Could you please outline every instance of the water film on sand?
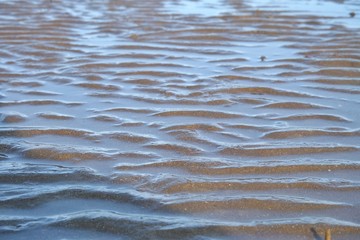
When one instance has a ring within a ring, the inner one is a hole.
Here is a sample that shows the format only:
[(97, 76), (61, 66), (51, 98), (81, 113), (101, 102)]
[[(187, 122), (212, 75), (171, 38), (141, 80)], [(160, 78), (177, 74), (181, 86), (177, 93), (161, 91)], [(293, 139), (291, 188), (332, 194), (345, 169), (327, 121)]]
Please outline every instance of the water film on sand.
[(0, 239), (257, 239), (323, 239), (326, 230), (330, 228), (333, 239), (360, 239), (360, 97), (360, 45), (359, 24), (360, 6), (358, 1), (305, 0), (297, 1), (241, 0), (151, 0), (146, 1), (110, 0), (58, 1), (54, 0), (0, 1)]

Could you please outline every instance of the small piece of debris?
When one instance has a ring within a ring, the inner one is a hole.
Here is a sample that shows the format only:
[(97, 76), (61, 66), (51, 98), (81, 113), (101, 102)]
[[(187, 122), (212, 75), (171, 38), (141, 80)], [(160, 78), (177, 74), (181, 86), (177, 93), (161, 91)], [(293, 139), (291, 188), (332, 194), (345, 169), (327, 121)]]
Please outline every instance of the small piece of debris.
[(325, 240), (331, 240), (331, 230), (330, 229), (326, 229), (325, 236)]
[(140, 37), (136, 34), (131, 34), (130, 37), (132, 40), (136, 40)]

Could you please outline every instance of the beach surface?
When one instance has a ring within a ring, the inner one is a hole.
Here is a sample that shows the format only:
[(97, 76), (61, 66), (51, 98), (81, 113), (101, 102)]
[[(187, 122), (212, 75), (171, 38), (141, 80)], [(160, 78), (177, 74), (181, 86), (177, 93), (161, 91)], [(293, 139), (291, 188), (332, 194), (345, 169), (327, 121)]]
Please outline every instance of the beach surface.
[(216, 239), (277, 240), (302, 239), (317, 240), (324, 239), (325, 231), (330, 228), (333, 240), (355, 240), (360, 238), (360, 4), (357, 0), (342, 1), (318, 0), (280, 1), (258, 0), (101, 0), (65, 1), (56, 0), (0, 1), (0, 239), (14, 240), (29, 239), (180, 239), (203, 240)]

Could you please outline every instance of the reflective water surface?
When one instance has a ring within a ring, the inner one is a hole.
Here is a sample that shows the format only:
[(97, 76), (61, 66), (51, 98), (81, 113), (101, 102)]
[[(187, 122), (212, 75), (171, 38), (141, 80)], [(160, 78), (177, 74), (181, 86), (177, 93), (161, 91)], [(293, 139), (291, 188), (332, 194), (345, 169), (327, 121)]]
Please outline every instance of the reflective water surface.
[(360, 150), (360, 60), (359, 24), (360, 4), (356, 1), (303, 0), (299, 1), (233, 0), (152, 0), (146, 1), (112, 0), (57, 1), (43, 0), (23, 1), (0, 1), (0, 239), (285, 239), (323, 239), (326, 229), (330, 229), (334, 240), (360, 238)]

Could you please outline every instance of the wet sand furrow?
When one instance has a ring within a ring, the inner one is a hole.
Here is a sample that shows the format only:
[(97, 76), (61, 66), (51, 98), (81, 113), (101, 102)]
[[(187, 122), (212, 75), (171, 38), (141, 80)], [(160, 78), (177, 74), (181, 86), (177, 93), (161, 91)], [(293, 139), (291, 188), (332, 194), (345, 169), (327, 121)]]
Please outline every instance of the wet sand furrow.
[(296, 199), (284, 199), (273, 197), (265, 198), (259, 197), (249, 198), (237, 199), (227, 199), (224, 201), (213, 201), (209, 200), (199, 201), (187, 201), (183, 203), (166, 204), (165, 207), (175, 211), (194, 212), (205, 212), (215, 208), (216, 209), (259, 209), (269, 211), (306, 211), (318, 209), (331, 208), (335, 208), (350, 207), (345, 204), (337, 203), (326, 202), (322, 202), (318, 200)]
[(26, 121), (26, 120), (28, 116), (24, 114), (16, 112), (2, 112), (4, 113), (0, 113), (0, 121), (4, 123), (13, 123)]
[(154, 116), (163, 117), (177, 117), (181, 116), (188, 117), (193, 117), (212, 118), (238, 118), (243, 117), (242, 115), (231, 113), (220, 112), (201, 110), (194, 111), (192, 110), (180, 110), (176, 111), (166, 111), (153, 114)]
[(203, 150), (199, 148), (189, 146), (189, 145), (180, 144), (164, 143), (158, 143), (154, 142), (156, 143), (150, 143), (146, 145), (145, 146), (145, 147), (154, 149), (170, 151), (176, 152), (183, 155), (199, 155)]
[(64, 105), (73, 106), (82, 105), (82, 103), (80, 102), (68, 102), (56, 100), (43, 99), (45, 100), (30, 100), (12, 101), (7, 101), (9, 102), (2, 101), (0, 102), (0, 106), (4, 107), (8, 106), (25, 105), (32, 105), (36, 106), (49, 105)]
[(346, 118), (342, 116), (335, 115), (331, 115), (319, 114), (315, 113), (313, 114), (299, 114), (286, 116), (280, 117), (274, 117), (271, 119), (278, 120), (296, 120), (300, 121), (307, 120), (321, 120), (339, 122), (351, 122), (351, 120)]
[(264, 157), (271, 156), (294, 155), (316, 154), (325, 153), (348, 152), (354, 151), (358, 151), (358, 148), (349, 146), (341, 146), (327, 147), (329, 146), (309, 147), (302, 146), (294, 147), (265, 147), (267, 146), (261, 147), (248, 147), (238, 146), (240, 147), (234, 146), (236, 147), (226, 147), (219, 152), (225, 155), (248, 156), (253, 156)]
[(4, 198), (0, 198), (0, 201), (3, 206), (10, 207), (18, 207), (23, 208), (28, 207), (32, 207), (35, 205), (43, 204), (52, 200), (59, 199), (79, 198), (88, 199), (96, 199), (108, 201), (129, 202), (127, 203), (142, 205), (145, 207), (149, 207), (152, 205), (154, 207), (160, 204), (155, 201), (151, 201), (148, 199), (142, 199), (138, 196), (133, 196), (132, 194), (119, 191), (106, 191), (96, 187), (91, 188), (83, 186), (82, 188), (78, 188), (74, 187), (65, 186), (57, 189), (41, 189), (35, 194), (31, 192), (20, 193), (19, 196), (15, 195)]
[[(137, 214), (121, 214), (110, 211), (105, 211), (93, 210), (88, 212), (83, 211), (68, 215), (55, 215), (47, 217), (38, 217), (34, 218), (28, 217), (21, 219), (18, 217), (11, 217), (7, 218), (2, 222), (6, 228), (2, 229), (3, 233), (20, 231), (40, 227), (44, 228), (49, 225), (54, 227), (58, 226), (68, 229), (74, 228), (85, 229), (91, 229), (100, 232), (116, 234), (134, 237), (136, 239), (153, 238), (170, 239), (176, 236), (176, 239), (195, 238), (200, 235), (204, 236), (215, 237), (223, 236), (225, 233), (248, 237), (248, 234), (258, 237), (271, 233), (277, 235), (283, 234), (287, 237), (309, 236), (310, 238), (324, 234), (324, 229), (329, 228), (333, 229), (337, 238), (345, 234), (345, 236), (356, 236), (359, 231), (359, 226), (351, 222), (338, 220), (335, 218), (308, 217), (290, 218), (285, 220), (275, 219), (267, 221), (255, 220), (248, 223), (242, 222), (235, 223), (229, 222), (222, 222), (216, 223), (210, 220), (200, 221), (195, 219), (190, 226), (187, 218), (178, 221), (170, 217), (162, 217), (160, 220), (154, 217), (147, 217)], [(147, 229), (146, 234), (138, 231), (134, 231), (134, 229)]]
[(312, 96), (304, 93), (286, 91), (273, 88), (259, 87), (238, 88), (232, 87), (232, 88), (226, 89), (221, 89), (210, 92), (213, 93), (217, 93), (234, 94), (238, 94), (245, 93), (263, 95), (265, 94), (272, 95), (286, 96), (293, 97), (310, 97)]
[(59, 120), (70, 120), (75, 118), (75, 117), (70, 115), (58, 113), (52, 112), (39, 112), (41, 113), (37, 113), (36, 115), (42, 118), (48, 119)]
[(352, 137), (350, 136), (359, 137), (360, 135), (360, 131), (337, 131), (317, 130), (290, 130), (286, 131), (276, 131), (264, 134), (262, 138), (280, 139), (293, 138), (305, 137), (318, 136), (337, 136)]
[(360, 189), (359, 183), (353, 182), (340, 181), (325, 179), (266, 179), (262, 180), (249, 178), (237, 181), (223, 181), (219, 180), (215, 182), (207, 181), (188, 181), (185, 183), (174, 183), (166, 187), (163, 191), (167, 194), (171, 194), (184, 192), (201, 193), (207, 192), (228, 191), (259, 191), (268, 190), (270, 191), (275, 189), (279, 190), (284, 189), (310, 189), (319, 191), (323, 190), (324, 191), (332, 190), (341, 191), (356, 191)]
[(0, 180), (2, 183), (13, 184), (25, 184), (30, 182), (35, 183), (41, 184), (61, 182), (69, 182), (76, 181), (83, 182), (108, 181), (108, 179), (103, 176), (96, 174), (96, 172), (89, 168), (78, 168), (76, 169), (68, 167), (63, 167), (55, 165), (35, 164), (28, 164), (4, 164), (0, 169)]
[(262, 108), (271, 108), (288, 109), (326, 109), (331, 108), (331, 107), (315, 104), (306, 103), (296, 102), (280, 102), (276, 103), (271, 103), (260, 106)]
[(336, 161), (332, 162), (332, 161), (324, 163), (322, 162), (314, 163), (312, 160), (311, 163), (302, 163), (292, 164), (287, 162), (271, 163), (259, 163), (239, 165), (232, 165), (220, 162), (210, 161), (205, 161), (199, 162), (180, 160), (174, 160), (170, 161), (158, 162), (136, 165), (127, 165), (121, 164), (115, 168), (122, 171), (133, 171), (145, 169), (159, 168), (172, 169), (170, 168), (178, 169), (182, 169), (194, 174), (217, 175), (247, 174), (271, 174), (311, 172), (325, 171), (348, 170), (353, 169), (355, 170), (360, 169), (360, 165), (355, 162), (343, 163)]
[(76, 129), (24, 129), (1, 129), (0, 127), (0, 137), (30, 137), (40, 135), (51, 135), (64, 136), (79, 137), (86, 138), (90, 138), (92, 134), (95, 134), (93, 132), (84, 130)]

